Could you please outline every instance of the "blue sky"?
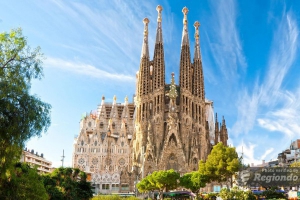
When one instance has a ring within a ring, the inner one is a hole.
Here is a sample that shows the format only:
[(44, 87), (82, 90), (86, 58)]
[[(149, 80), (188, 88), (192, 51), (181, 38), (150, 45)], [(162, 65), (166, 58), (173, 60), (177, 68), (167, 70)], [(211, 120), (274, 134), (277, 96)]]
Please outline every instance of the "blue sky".
[(166, 70), (166, 82), (170, 82), (170, 73), (174, 72), (178, 82), (181, 36), (183, 15), (181, 10), (184, 6), (188, 7), (188, 27), (192, 56), (194, 51), (194, 24), (197, 19), (200, 23), (200, 38), (204, 72), (206, 98), (214, 101), (214, 109), (218, 116), (224, 115), (229, 133), (229, 143), (237, 148), (238, 153), (244, 152), (244, 162), (257, 164), (277, 158), (277, 154), (288, 147), (292, 140), (300, 139), (300, 86), (299, 45), (300, 1), (264, 0), (239, 1), (235, 0), (151, 1), (133, 0), (129, 1), (119, 0), (92, 0), (88, 1), (78, 0), (47, 0), (43, 1), (33, 0), (20, 1), (12, 0), (0, 2), (0, 32), (7, 31), (13, 28), (21, 27), (31, 47), (40, 46), (46, 58), (44, 62), (44, 79), (33, 82), (31, 92), (52, 105), (52, 124), (47, 133), (43, 134), (41, 138), (34, 138), (27, 142), (27, 147), (41, 153), (57, 167), (61, 165), (61, 157), (63, 149), (65, 153), (65, 166), (71, 166), (72, 152), (74, 138), (79, 132), (79, 123), (82, 113), (97, 109), (103, 94), (110, 103), (115, 94), (118, 102), (122, 103), (127, 94), (130, 102), (135, 91), (135, 75), (138, 69), (143, 37), (143, 18), (149, 18), (149, 36), (150, 56), (153, 56), (157, 16), (156, 5), (163, 5), (162, 21)]

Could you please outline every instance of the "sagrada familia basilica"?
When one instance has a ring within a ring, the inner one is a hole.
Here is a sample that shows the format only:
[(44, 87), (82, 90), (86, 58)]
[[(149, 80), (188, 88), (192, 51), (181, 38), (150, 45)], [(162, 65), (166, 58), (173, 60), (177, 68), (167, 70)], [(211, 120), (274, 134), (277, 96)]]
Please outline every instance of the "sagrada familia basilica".
[(165, 83), (165, 72), (164, 49), (162, 27), (161, 6), (157, 6), (158, 13), (156, 37), (153, 59), (149, 55), (148, 32), (149, 18), (144, 18), (144, 36), (139, 70), (136, 79), (136, 91), (133, 103), (128, 102), (127, 96), (123, 103), (117, 103), (117, 97), (113, 97), (113, 102), (105, 102), (104, 96), (96, 111), (81, 118), (79, 135), (74, 139), (73, 160), (73, 167), (79, 168), (89, 174), (97, 193), (107, 193), (132, 192), (136, 182), (154, 171), (173, 169), (182, 174), (198, 169), (199, 160), (205, 160), (215, 144), (222, 141), (227, 146), (228, 135), (224, 117), (220, 124), (213, 112), (213, 102), (205, 99), (205, 92), (203, 70), (200, 49), (199, 22), (194, 22), (195, 32), (195, 39), (194, 54), (191, 62), (191, 57), (187, 24), (188, 9), (183, 7), (183, 26), (179, 72), (179, 84), (176, 84), (174, 78), (174, 72), (170, 83)]

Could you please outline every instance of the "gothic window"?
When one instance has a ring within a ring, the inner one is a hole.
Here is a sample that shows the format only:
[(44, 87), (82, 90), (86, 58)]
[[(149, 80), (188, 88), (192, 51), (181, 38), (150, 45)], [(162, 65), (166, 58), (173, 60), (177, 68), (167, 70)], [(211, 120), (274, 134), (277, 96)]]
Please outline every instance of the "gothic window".
[(172, 134), (171, 137), (170, 136), (168, 143), (169, 141), (169, 145), (175, 144), (177, 147), (177, 142), (176, 138), (174, 134)]
[(122, 140), (121, 144), (122, 148), (124, 146), (124, 142)]
[(152, 156), (150, 154), (147, 159), (147, 161), (152, 162)]
[(82, 139), (81, 143), (82, 147), (84, 145), (84, 141)]
[(171, 155), (170, 153), (169, 159), (167, 164), (167, 168), (170, 169), (174, 169), (175, 171), (179, 168), (178, 167), (177, 159), (173, 153)]
[(97, 141), (96, 142), (95, 140), (94, 145), (97, 146)]
[(91, 127), (91, 122), (90, 123), (89, 121), (88, 126)]
[(194, 165), (195, 164), (197, 164), (197, 159), (195, 157), (193, 160)]
[(113, 121), (112, 125), (112, 129), (115, 129), (115, 123)]
[(100, 128), (103, 128), (104, 125), (103, 122), (100, 122)]
[(175, 161), (175, 157), (174, 154), (171, 154), (170, 158), (169, 159), (173, 161), (174, 159)]
[(107, 134), (103, 133), (101, 135), (101, 139), (104, 140), (104, 139), (106, 135)]

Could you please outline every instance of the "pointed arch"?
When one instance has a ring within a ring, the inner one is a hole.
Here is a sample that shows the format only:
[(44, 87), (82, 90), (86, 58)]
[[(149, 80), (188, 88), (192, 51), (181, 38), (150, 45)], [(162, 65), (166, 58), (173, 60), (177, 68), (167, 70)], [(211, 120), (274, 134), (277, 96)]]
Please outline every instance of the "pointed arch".
[(177, 140), (175, 135), (174, 134), (173, 132), (169, 138), (168, 144), (171, 144), (173, 141), (176, 147), (177, 145)]

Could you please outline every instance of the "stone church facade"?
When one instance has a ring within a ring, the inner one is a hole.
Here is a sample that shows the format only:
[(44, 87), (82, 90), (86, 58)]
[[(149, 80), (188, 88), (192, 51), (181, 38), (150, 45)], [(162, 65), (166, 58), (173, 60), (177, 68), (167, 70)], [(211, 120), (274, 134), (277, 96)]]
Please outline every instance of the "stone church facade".
[(193, 59), (190, 52), (189, 37), (187, 25), (187, 7), (183, 8), (183, 26), (179, 72), (179, 85), (175, 84), (174, 75), (176, 74), (172, 73), (171, 83), (165, 83), (165, 73), (164, 50), (162, 28), (162, 6), (157, 6), (158, 13), (156, 37), (153, 59), (150, 60), (148, 42), (148, 19), (144, 18), (144, 37), (139, 69), (137, 76), (136, 92), (133, 103), (129, 103), (127, 96), (123, 103), (117, 103), (116, 95), (112, 103), (105, 102), (105, 97), (102, 97), (102, 101), (95, 112), (83, 116), (80, 123), (80, 134), (74, 139), (73, 162), (73, 167), (77, 167), (91, 175), (91, 182), (95, 185), (97, 193), (106, 193), (129, 192), (134, 190), (134, 186), (137, 181), (156, 170), (164, 170), (173, 169), (182, 174), (197, 170), (199, 159), (204, 161), (215, 143), (222, 142), (227, 145), (228, 135), (224, 117), (221, 124), (214, 115), (213, 102), (206, 100), (205, 96), (204, 79), (200, 49), (199, 22), (194, 22), (195, 32), (195, 43)]

